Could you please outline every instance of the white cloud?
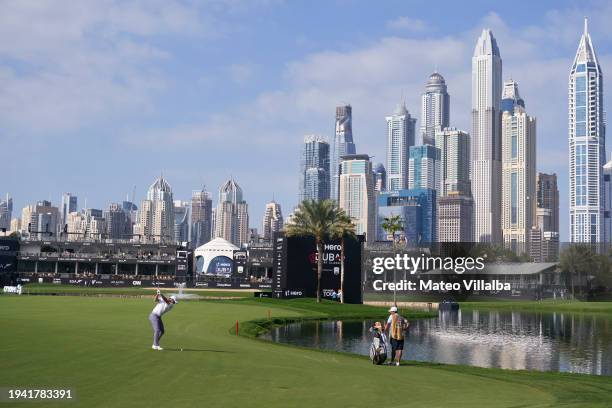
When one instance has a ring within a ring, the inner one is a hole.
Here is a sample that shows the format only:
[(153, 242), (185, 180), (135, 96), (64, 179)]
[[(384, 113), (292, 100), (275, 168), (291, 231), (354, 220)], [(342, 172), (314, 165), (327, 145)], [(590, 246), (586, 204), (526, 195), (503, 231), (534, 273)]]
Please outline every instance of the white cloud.
[(244, 63), (240, 64), (231, 64), (229, 67), (229, 71), (232, 81), (236, 84), (240, 85), (244, 85), (253, 79), (257, 69), (257, 65), (250, 63)]
[(387, 28), (394, 30), (401, 31), (411, 31), (416, 32), (423, 31), (427, 29), (431, 29), (431, 26), (430, 26), (422, 20), (408, 17), (409, 16), (401, 16), (397, 18), (392, 20), (391, 20), (386, 23)]
[(32, 2), (26, 1), (8, 1), (3, 3), (0, 19), (0, 57), (0, 122), (4, 128), (11, 129), (16, 133), (28, 131), (47, 135), (132, 115), (150, 112), (155, 108), (151, 97), (167, 86), (168, 82), (155, 68), (155, 64), (172, 56), (169, 52), (154, 45), (153, 37), (167, 34), (204, 36), (209, 34), (206, 17), (200, 17), (197, 10), (189, 8), (179, 1), (124, 2), (112, 0), (73, 2), (51, 1)]

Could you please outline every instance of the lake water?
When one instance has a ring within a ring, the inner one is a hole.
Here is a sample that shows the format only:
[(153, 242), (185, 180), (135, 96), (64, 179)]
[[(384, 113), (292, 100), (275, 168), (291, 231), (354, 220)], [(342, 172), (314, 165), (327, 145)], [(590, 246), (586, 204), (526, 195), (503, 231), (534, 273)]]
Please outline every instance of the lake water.
[[(460, 311), (456, 312), (441, 312), (437, 318), (413, 320), (405, 344), (404, 358), (410, 360), (489, 367), (582, 373), (601, 375), (612, 375), (612, 318), (604, 315), (481, 311)], [(368, 355), (371, 337), (368, 331), (374, 320), (359, 321), (329, 321), (296, 323), (273, 329), (262, 337), (272, 341), (302, 346)]]

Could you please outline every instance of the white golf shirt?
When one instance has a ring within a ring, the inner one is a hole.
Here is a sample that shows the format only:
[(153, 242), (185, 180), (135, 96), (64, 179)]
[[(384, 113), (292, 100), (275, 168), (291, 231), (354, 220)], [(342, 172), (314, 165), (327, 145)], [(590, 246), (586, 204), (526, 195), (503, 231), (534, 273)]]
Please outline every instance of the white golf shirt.
[(158, 298), (158, 302), (157, 304), (152, 311), (152, 314), (156, 315), (160, 317), (172, 309), (174, 305), (174, 303), (166, 303), (161, 296)]

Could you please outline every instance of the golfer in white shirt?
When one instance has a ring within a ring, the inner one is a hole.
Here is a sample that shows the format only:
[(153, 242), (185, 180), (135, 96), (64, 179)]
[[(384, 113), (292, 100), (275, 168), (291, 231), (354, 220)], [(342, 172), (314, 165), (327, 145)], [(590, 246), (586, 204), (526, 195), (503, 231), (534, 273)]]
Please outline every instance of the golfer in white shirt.
[(158, 289), (155, 297), (156, 305), (149, 316), (150, 321), (153, 329), (153, 342), (152, 349), (157, 350), (163, 350), (163, 348), (159, 346), (159, 342), (165, 331), (161, 316), (171, 310), (177, 302), (176, 296), (165, 297)]

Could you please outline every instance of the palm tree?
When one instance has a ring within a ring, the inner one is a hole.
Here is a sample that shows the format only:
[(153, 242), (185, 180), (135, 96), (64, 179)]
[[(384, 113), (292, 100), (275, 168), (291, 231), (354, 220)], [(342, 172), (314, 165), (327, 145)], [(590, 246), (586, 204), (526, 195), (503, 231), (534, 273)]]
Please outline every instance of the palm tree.
[(587, 274), (592, 272), (596, 269), (595, 260), (595, 253), (588, 245), (582, 244), (572, 245), (561, 252), (559, 266), (566, 276), (566, 283), (569, 279), (570, 282), (572, 297), (575, 297), (575, 278), (577, 274), (579, 285), (583, 285), (582, 280), (583, 273)]
[(315, 200), (305, 200), (298, 206), (290, 223), (285, 226), (285, 233), (289, 236), (309, 236), (314, 237), (318, 256), (317, 263), (317, 302), (320, 302), (320, 298), (321, 292), (320, 283), (323, 270), (323, 258), (324, 242), (337, 231), (339, 223), (341, 222), (340, 211), (333, 200), (313, 201)]
[(334, 231), (332, 233), (332, 237), (337, 238), (339, 237), (341, 241), (341, 255), (340, 278), (340, 302), (344, 304), (344, 288), (345, 266), (345, 238), (349, 237), (354, 239), (356, 238), (355, 229), (355, 225), (347, 214), (340, 208), (338, 213), (339, 220), (335, 227)]
[[(402, 217), (399, 215), (393, 215), (395, 216), (385, 217), (383, 220), (381, 227), (388, 233), (392, 235), (393, 243), (393, 251), (396, 252), (397, 246), (396, 233), (404, 229)], [(395, 284), (394, 286), (393, 299), (395, 307), (397, 304), (396, 299), (396, 295)], [(396, 282), (396, 270), (394, 267), (394, 282)]]

